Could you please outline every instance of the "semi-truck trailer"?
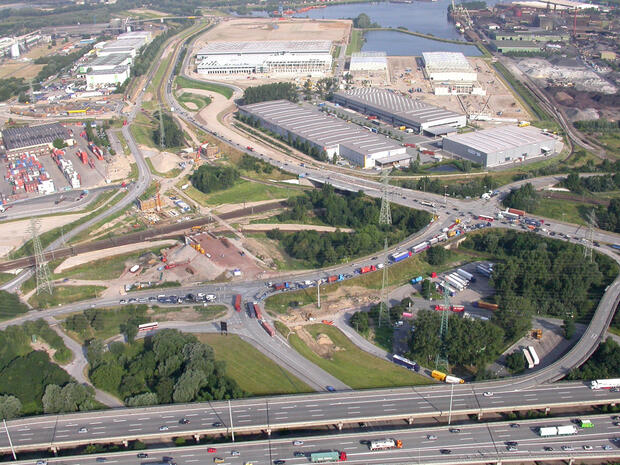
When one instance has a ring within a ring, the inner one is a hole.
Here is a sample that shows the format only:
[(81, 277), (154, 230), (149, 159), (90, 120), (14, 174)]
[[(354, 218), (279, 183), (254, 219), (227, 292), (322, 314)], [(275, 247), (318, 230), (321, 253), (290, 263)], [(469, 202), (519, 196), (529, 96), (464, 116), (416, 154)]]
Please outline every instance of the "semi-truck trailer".
[(507, 211), (509, 213), (515, 214), (519, 216), (525, 216), (526, 212), (522, 210), (512, 208), (508, 208)]
[(491, 310), (498, 310), (498, 306), (499, 305), (490, 303), (481, 300), (479, 301), (474, 302), (475, 307)]
[(442, 372), (435, 370), (434, 369), (431, 373), (431, 377), (432, 377), (440, 381), (445, 382), (449, 384), (463, 384), (466, 382), (462, 379), (451, 375), (448, 375)]
[(315, 452), (310, 454), (310, 459), (311, 463), (320, 463), (341, 462), (346, 461), (347, 457), (346, 452), (332, 451), (327, 452)]
[(539, 435), (542, 437), (546, 437), (568, 435), (572, 435), (577, 434), (578, 430), (574, 425), (564, 425), (560, 426), (539, 427)]
[(408, 258), (413, 254), (409, 251), (403, 251), (403, 252), (391, 254), (390, 256), (390, 260), (395, 263), (399, 262), (406, 259), (407, 258)]
[(540, 360), (533, 346), (528, 346), (528, 348), (527, 348), (531, 355), (534, 365), (538, 365), (540, 362)]
[(475, 282), (475, 278), (474, 275), (464, 270), (459, 268), (456, 272), (462, 277), (469, 281)]
[(387, 439), (373, 440), (370, 443), (370, 450), (373, 451), (381, 450), (396, 449), (401, 449), (403, 445), (401, 440), (389, 438), (385, 438)]
[(234, 306), (236, 311), (239, 312), (241, 311), (241, 305), (242, 297), (240, 294), (236, 294), (238, 295), (235, 295)]

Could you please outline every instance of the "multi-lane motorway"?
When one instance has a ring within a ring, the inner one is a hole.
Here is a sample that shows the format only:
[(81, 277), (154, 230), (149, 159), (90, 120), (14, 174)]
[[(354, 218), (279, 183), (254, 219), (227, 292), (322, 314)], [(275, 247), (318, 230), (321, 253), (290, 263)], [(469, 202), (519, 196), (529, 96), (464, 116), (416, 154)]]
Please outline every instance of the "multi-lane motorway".
[[(169, 448), (149, 450), (140, 457), (136, 451), (97, 455), (54, 458), (49, 460), (49, 464), (68, 465), (94, 465), (103, 461), (120, 465), (146, 465), (165, 462), (187, 465), (195, 463), (223, 463), (233, 465), (262, 465), (271, 464), (278, 460), (294, 465), (309, 463), (310, 453), (332, 451), (345, 452), (349, 463), (368, 465), (372, 464), (471, 463), (508, 462), (531, 462), (539, 460), (590, 460), (620, 457), (619, 443), (615, 440), (620, 429), (610, 415), (598, 415), (591, 418), (594, 428), (578, 428), (577, 434), (566, 437), (540, 437), (539, 427), (566, 425), (575, 425), (575, 417), (567, 417), (521, 421), (433, 427), (424, 429), (412, 427), (385, 431), (369, 430), (361, 432), (296, 437), (295, 440), (278, 438), (259, 441), (204, 445), (173, 449)], [(391, 438), (402, 441), (402, 449), (370, 451), (370, 441)]]
[[(415, 424), (416, 419), (441, 417), (470, 415), (484, 416), (496, 412), (553, 408), (586, 407), (620, 402), (620, 393), (607, 390), (593, 391), (584, 383), (564, 383), (560, 385), (543, 385), (525, 390), (513, 388), (509, 385), (491, 387), (481, 384), (450, 386), (443, 385), (380, 390), (356, 391), (234, 400), (230, 402), (213, 402), (73, 414), (56, 416), (34, 417), (12, 420), (6, 424), (15, 450), (46, 449), (52, 447), (62, 448), (96, 442), (119, 442), (136, 439), (161, 439), (184, 436), (239, 432), (263, 431), (333, 425), (346, 426), (360, 422), (394, 421)], [(7, 451), (11, 448), (7, 436), (3, 434), (0, 438), (0, 450)], [(180, 421), (184, 418), (190, 421), (185, 424)]]

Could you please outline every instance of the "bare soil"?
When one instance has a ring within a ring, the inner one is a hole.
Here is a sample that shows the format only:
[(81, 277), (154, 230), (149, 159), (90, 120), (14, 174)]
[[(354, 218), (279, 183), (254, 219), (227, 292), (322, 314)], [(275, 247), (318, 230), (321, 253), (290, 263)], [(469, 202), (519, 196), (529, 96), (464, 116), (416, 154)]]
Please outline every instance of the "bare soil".
[(326, 359), (332, 359), (334, 352), (339, 351), (343, 349), (335, 345), (331, 339), (326, 334), (320, 333), (317, 335), (316, 339), (301, 326), (294, 327), (295, 332), (310, 349), (319, 356)]

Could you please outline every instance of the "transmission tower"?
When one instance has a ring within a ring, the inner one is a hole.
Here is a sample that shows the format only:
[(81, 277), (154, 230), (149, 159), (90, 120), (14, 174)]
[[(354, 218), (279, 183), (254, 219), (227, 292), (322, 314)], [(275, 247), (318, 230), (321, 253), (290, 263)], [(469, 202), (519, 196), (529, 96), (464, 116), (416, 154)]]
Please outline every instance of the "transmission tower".
[(440, 348), (436, 358), (435, 367), (437, 369), (445, 369), (447, 374), (449, 371), (449, 364), (447, 358), (445, 346), (448, 327), (450, 308), (450, 298), (449, 291), (444, 287), (444, 301), (443, 303), (444, 309), (441, 313), (441, 322), (439, 334), (440, 338)]
[(594, 210), (591, 210), (588, 216), (588, 226), (585, 233), (585, 237), (584, 258), (587, 261), (592, 262), (593, 258), (592, 256), (593, 244), (593, 238), (594, 228), (597, 226), (595, 217)]
[[(388, 257), (387, 252), (388, 244), (387, 235), (386, 235), (384, 244), (383, 265), (383, 270), (380, 306), (378, 326), (381, 327), (382, 323), (385, 319), (389, 325), (389, 309), (388, 305), (389, 301), (388, 290), (388, 269), (387, 265)], [(382, 175), (382, 198), (379, 224), (388, 225), (388, 226), (392, 224), (390, 208), (388, 187), (389, 175), (389, 170), (385, 170)]]
[(53, 290), (50, 278), (50, 273), (48, 265), (44, 255), (39, 236), (40, 220), (32, 218), (31, 221), (30, 228), (35, 256), (35, 269), (37, 290), (36, 288), (37, 295), (44, 292), (52, 294)]
[(379, 224), (390, 225), (392, 224), (390, 207), (389, 196), (389, 171), (391, 170), (387, 170), (382, 173), (382, 200), (380, 213)]
[(163, 116), (163, 112), (161, 104), (160, 103), (159, 110), (159, 114), (160, 134), (160, 148), (164, 149), (164, 131)]

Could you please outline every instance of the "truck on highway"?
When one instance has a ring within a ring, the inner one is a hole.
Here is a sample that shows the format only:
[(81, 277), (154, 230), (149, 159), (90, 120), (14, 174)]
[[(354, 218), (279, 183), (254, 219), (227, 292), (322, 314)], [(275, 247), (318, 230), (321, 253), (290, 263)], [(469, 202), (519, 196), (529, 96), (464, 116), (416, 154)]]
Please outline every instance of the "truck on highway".
[(596, 390), (603, 389), (607, 389), (620, 388), (620, 379), (603, 379), (595, 380), (591, 381), (591, 389)]
[(347, 457), (346, 452), (332, 451), (327, 452), (315, 452), (310, 454), (310, 459), (311, 463), (320, 463), (341, 462), (346, 461)]
[(412, 252), (408, 251), (403, 251), (403, 252), (391, 254), (389, 258), (394, 263), (395, 263), (399, 262), (408, 258), (412, 255)]
[(569, 435), (574, 435), (578, 432), (577, 428), (573, 425), (563, 425), (559, 426), (540, 427), (538, 431), (541, 437), (547, 437)]
[(462, 384), (466, 382), (462, 379), (454, 376), (448, 375), (444, 373), (437, 370), (433, 370), (431, 373), (431, 377), (449, 384)]
[(370, 441), (370, 445), (369, 446), (371, 451), (383, 450), (396, 449), (401, 449), (403, 445), (401, 440), (389, 438), (384, 439)]

